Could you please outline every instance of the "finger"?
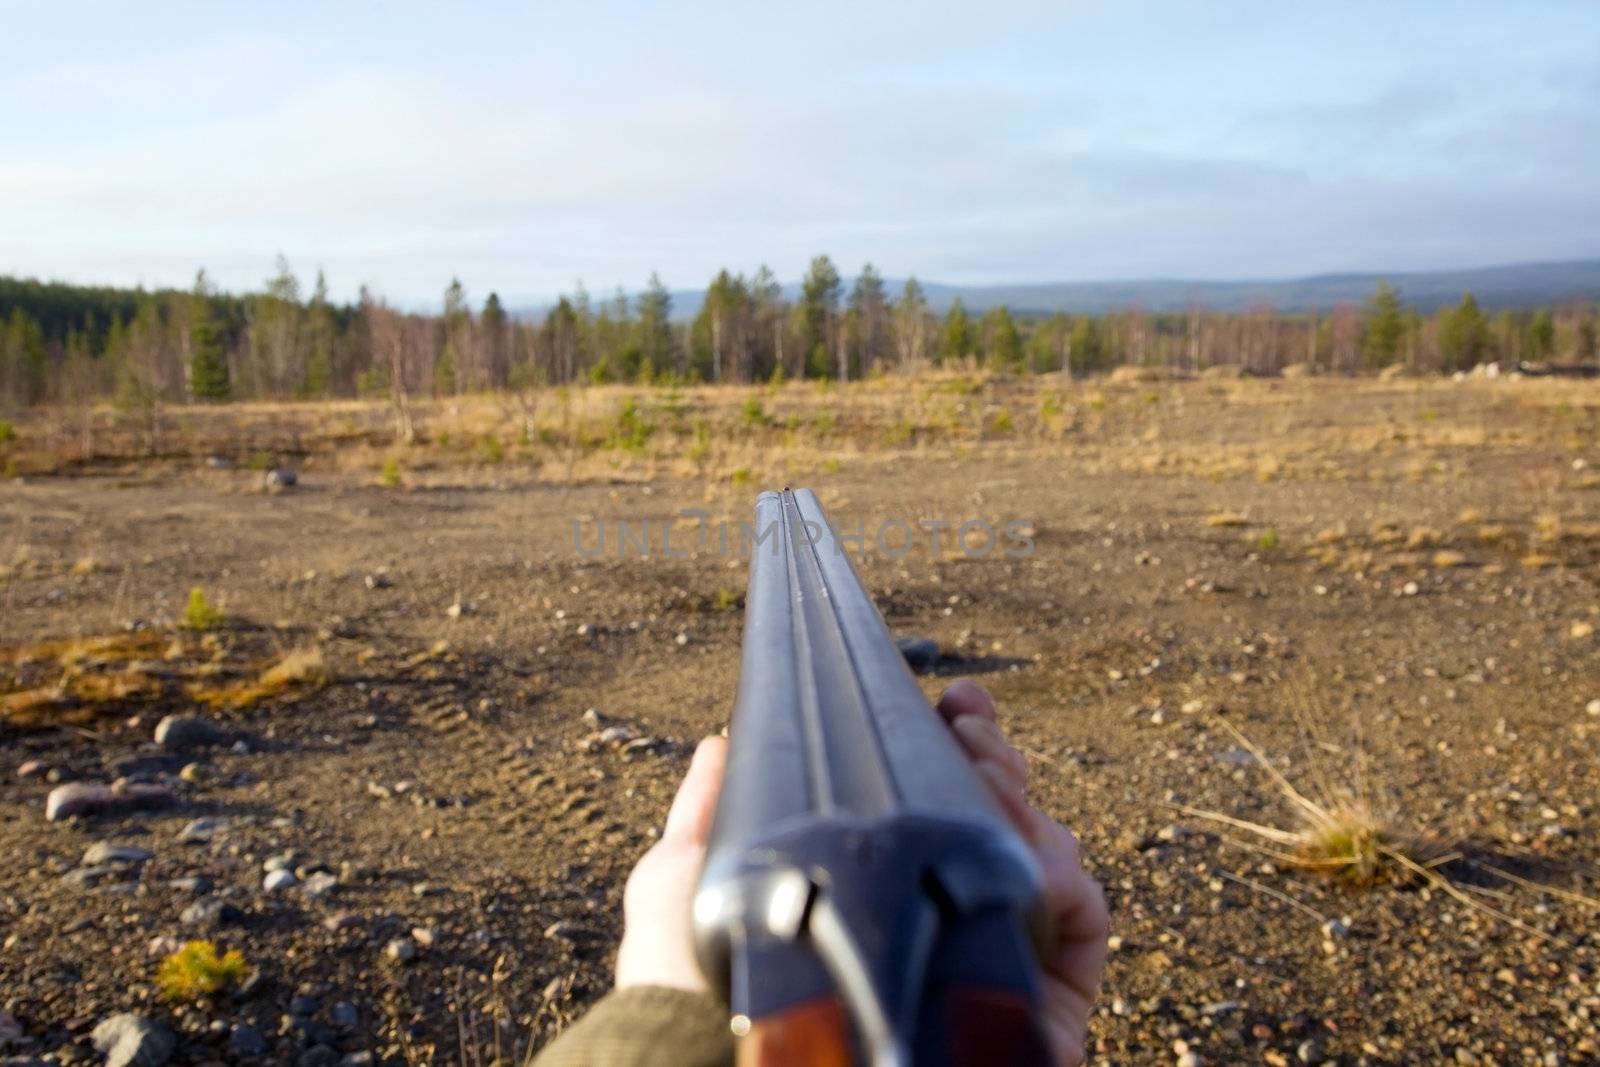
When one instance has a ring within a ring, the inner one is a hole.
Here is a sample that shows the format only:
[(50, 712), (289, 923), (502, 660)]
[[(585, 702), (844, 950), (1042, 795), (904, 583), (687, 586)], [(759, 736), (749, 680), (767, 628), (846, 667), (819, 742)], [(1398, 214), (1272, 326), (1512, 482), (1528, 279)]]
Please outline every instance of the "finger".
[(998, 718), (994, 701), (983, 687), (971, 679), (960, 679), (949, 686), (940, 697), (936, 707), (939, 713), (949, 722), (963, 716), (972, 715), (994, 721)]
[(661, 840), (665, 842), (703, 845), (708, 839), (712, 820), (726, 765), (728, 743), (726, 738), (712, 736), (702, 740), (697, 747), (686, 775), (671, 806)]
[(1026, 786), (1029, 770), (1025, 757), (1008, 743), (996, 722), (973, 715), (964, 715), (951, 722), (951, 728), (963, 748), (974, 762), (987, 761), (1000, 765), (1013, 779), (1019, 792)]

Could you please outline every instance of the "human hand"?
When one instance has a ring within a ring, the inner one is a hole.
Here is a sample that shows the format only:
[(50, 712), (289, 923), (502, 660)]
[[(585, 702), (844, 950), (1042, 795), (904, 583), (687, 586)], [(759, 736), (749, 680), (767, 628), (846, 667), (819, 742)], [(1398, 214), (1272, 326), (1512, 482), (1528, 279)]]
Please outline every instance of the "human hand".
[(1059, 1067), (1076, 1067), (1084, 1062), (1087, 1025), (1097, 1000), (1108, 953), (1109, 916), (1101, 887), (1082, 868), (1077, 839), (1069, 830), (1031, 806), (1024, 797), (1028, 771), (1026, 759), (1007, 741), (998, 724), (994, 701), (980, 685), (965, 678), (948, 687), (936, 706), (1012, 824), (1037, 858), (1042, 875), (1044, 902), (1052, 917), (1055, 943), (1042, 960), (1044, 1025)]
[(710, 830), (727, 758), (727, 738), (712, 736), (701, 741), (670, 809), (661, 837), (641, 858), (630, 875), (624, 890), (624, 929), (616, 965), (616, 987), (662, 986), (695, 992), (706, 992), (708, 988), (695, 957), (691, 921), (693, 895), (704, 863)]
[[(975, 683), (964, 679), (948, 688), (936, 707), (1040, 864), (1045, 902), (1055, 920), (1056, 944), (1043, 962), (1045, 1027), (1058, 1065), (1072, 1067), (1084, 1062), (1084, 1039), (1107, 957), (1108, 914), (1099, 885), (1082, 870), (1076, 839), (1066, 829), (1029, 805), (1024, 796), (1027, 762), (999, 731), (993, 699)], [(624, 895), (624, 930), (616, 968), (616, 988), (651, 985), (701, 992), (708, 989), (692, 951), (691, 903), (703, 862), (727, 755), (727, 739), (711, 736), (700, 743), (670, 811), (660, 840), (642, 857), (629, 878)]]

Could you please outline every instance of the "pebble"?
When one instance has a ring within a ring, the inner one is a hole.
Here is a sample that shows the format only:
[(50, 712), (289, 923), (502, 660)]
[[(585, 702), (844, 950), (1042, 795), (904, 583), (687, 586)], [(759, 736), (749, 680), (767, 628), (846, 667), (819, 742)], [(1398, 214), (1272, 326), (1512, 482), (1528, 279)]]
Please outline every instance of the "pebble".
[(146, 849), (107, 841), (92, 844), (84, 853), (81, 864), (86, 867), (106, 865), (136, 866), (154, 857), (154, 853)]
[(430, 927), (416, 927), (411, 930), (411, 937), (421, 946), (430, 947), (436, 944), (438, 938), (435, 930)]
[(1589, 701), (1586, 706), (1586, 711), (1588, 715), (1593, 716), (1600, 717), (1600, 698), (1596, 698)]
[(268, 873), (263, 880), (263, 889), (268, 892), (273, 892), (293, 886), (298, 882), (292, 871), (285, 869), (278, 869)]
[(94, 1047), (105, 1056), (106, 1067), (159, 1067), (170, 1059), (176, 1047), (176, 1038), (166, 1027), (144, 1016), (133, 1013), (121, 1013), (105, 1019), (94, 1028), (91, 1036)]
[(184, 826), (177, 835), (177, 842), (189, 844), (207, 843), (226, 829), (226, 820), (212, 817), (201, 817), (193, 820)]
[(309, 874), (302, 884), (301, 889), (304, 894), (313, 898), (319, 898), (334, 890), (339, 884), (339, 878), (330, 872), (320, 871)]
[(44, 776), (49, 769), (48, 765), (43, 760), (33, 759), (24, 762), (17, 767), (14, 775), (19, 779), (26, 779)]
[(357, 1009), (348, 1002), (341, 1001), (334, 1004), (329, 1011), (329, 1019), (336, 1026), (346, 1030), (353, 1029), (359, 1024), (359, 1015)]
[(243, 924), (245, 914), (236, 906), (221, 898), (213, 896), (205, 896), (186, 907), (180, 915), (180, 922), (186, 925), (199, 927), (205, 929), (217, 929), (227, 926)]
[(155, 730), (154, 739), (158, 745), (170, 750), (179, 751), (222, 744), (229, 740), (229, 735), (213, 722), (207, 719), (191, 716), (168, 715), (161, 719)]
[(676, 644), (680, 646), (684, 646), (688, 644), (690, 639), (686, 632), (679, 632), (674, 639)]
[(1417, 582), (1413, 581), (1408, 581), (1401, 589), (1404, 596), (1413, 597), (1419, 594), (1420, 588)]
[(265, 474), (264, 483), (266, 489), (280, 491), (295, 487), (298, 483), (298, 476), (296, 471), (290, 468), (282, 467), (272, 469)]
[(247, 1023), (236, 1023), (230, 1029), (228, 1042), (230, 1051), (236, 1056), (247, 1059), (260, 1058), (267, 1054), (269, 1047), (266, 1037), (255, 1027)]
[(416, 958), (419, 950), (415, 942), (407, 939), (397, 938), (388, 942), (384, 953), (391, 959), (401, 963), (408, 963)]
[(170, 789), (161, 786), (136, 784), (109, 786), (100, 783), (74, 782), (58, 786), (49, 793), (46, 802), (45, 818), (49, 821), (58, 821), (75, 816), (87, 816), (99, 814), (115, 814), (166, 807), (177, 799)]

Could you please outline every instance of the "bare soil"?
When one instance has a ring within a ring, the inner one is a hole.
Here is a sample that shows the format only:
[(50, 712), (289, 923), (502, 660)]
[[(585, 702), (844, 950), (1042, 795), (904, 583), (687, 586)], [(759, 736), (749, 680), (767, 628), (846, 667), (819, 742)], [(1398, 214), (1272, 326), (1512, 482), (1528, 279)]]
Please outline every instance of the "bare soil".
[[(654, 836), (695, 739), (723, 726), (737, 677), (745, 562), (676, 524), (673, 555), (576, 551), (619, 522), (670, 524), (688, 508), (737, 523), (766, 484), (811, 484), (839, 525), (1021, 520), (1034, 544), (1028, 557), (932, 552), (926, 533), (899, 559), (871, 546), (857, 566), (895, 631), (934, 637), (945, 653), (926, 690), (970, 673), (996, 693), (1007, 729), (1033, 758), (1033, 799), (1081, 835), (1087, 864), (1108, 889), (1116, 940), (1090, 1061), (1167, 1064), (1184, 1048), (1211, 1062), (1581, 1063), (1600, 1057), (1596, 910), (1600, 889), (1600, 387), (1580, 382), (1361, 383), (1318, 380), (1113, 386), (991, 382), (957, 390), (876, 383), (854, 389), (640, 393), (658, 429), (646, 445), (533, 436), (504, 456), (435, 443), (408, 451), (307, 437), (316, 409), (274, 412), (260, 447), (297, 463), (299, 486), (269, 494), (256, 470), (207, 467), (199, 447), (149, 463), (126, 459), (0, 484), (0, 692), (43, 685), (19, 665), (32, 642), (173, 627), (197, 585), (230, 617), (209, 639), (216, 662), (262, 664), (297, 647), (321, 648), (331, 682), (214, 708), (178, 684), (0, 725), (0, 1004), (27, 1034), (18, 1051), (73, 1063), (100, 1018), (138, 1009), (179, 1032), (178, 1062), (233, 1061), (228, 1028), (246, 1022), (266, 1035), (272, 1062), (368, 1050), (379, 1062), (481, 1062), (543, 1044), (607, 989), (625, 874)], [(1354, 891), (1270, 853), (1250, 833), (1179, 812), (1177, 804), (1293, 828), (1291, 804), (1217, 719), (1234, 723), (1300, 789), (1330, 801), (1348, 787), (1364, 796), (1473, 900), (1518, 919), (1521, 929), (1414, 877)], [(162, 955), (197, 935), (240, 950), (257, 976), (245, 989), (193, 1005), (164, 1001), (153, 982)], [(43, 800), (60, 780), (110, 781), (120, 774), (170, 784), (180, 801), (166, 811), (47, 823)], [(247, 740), (163, 764), (151, 731), (167, 712), (212, 715)], [(96, 881), (71, 877), (87, 847), (104, 839), (151, 849), (152, 860)], [(291, 867), (339, 876), (324, 896), (263, 888), (263, 862), (288, 851)], [(243, 915), (218, 931), (183, 924), (198, 876)], [(179, 843), (179, 830), (203, 815), (225, 820), (210, 843)], [(402, 485), (376, 484), (379, 459), (404, 457)], [(597, 744), (597, 721), (651, 743)], [(204, 449), (226, 440), (221, 414), (207, 414)], [(694, 419), (705, 418), (716, 446), (694, 453)], [(441, 407), (433, 429), (472, 414)], [(409, 962), (385, 952), (393, 940), (414, 946)]]

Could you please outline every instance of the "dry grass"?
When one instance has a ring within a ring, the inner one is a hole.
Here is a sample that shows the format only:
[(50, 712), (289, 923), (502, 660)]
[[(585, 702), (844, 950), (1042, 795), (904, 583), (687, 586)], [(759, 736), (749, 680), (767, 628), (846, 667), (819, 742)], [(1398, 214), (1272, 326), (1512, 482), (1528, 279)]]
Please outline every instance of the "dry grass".
[(1206, 517), (1206, 524), (1211, 527), (1218, 528), (1241, 527), (1247, 525), (1249, 520), (1241, 514), (1229, 511), (1225, 511), (1212, 514)]
[[(1293, 867), (1328, 878), (1350, 891), (1419, 880), (1467, 907), (1544, 941), (1563, 940), (1475, 897), (1440, 870), (1448, 863), (1463, 858), (1460, 851), (1424, 835), (1404, 830), (1375, 802), (1365, 759), (1359, 748), (1350, 768), (1352, 781), (1336, 786), (1325, 779), (1314, 797), (1294, 784), (1272, 764), (1265, 752), (1232, 723), (1217, 715), (1212, 718), (1251, 754), (1294, 813), (1295, 826), (1279, 827), (1187, 805), (1174, 805), (1178, 810), (1193, 817), (1246, 832), (1265, 845), (1245, 843)], [(1600, 911), (1600, 901), (1569, 890), (1543, 886), (1487, 864), (1475, 863), (1474, 867), (1502, 880)], [(1344, 751), (1322, 740), (1317, 746), (1320, 751)], [(1310, 727), (1307, 719), (1301, 717), (1302, 728)]]

